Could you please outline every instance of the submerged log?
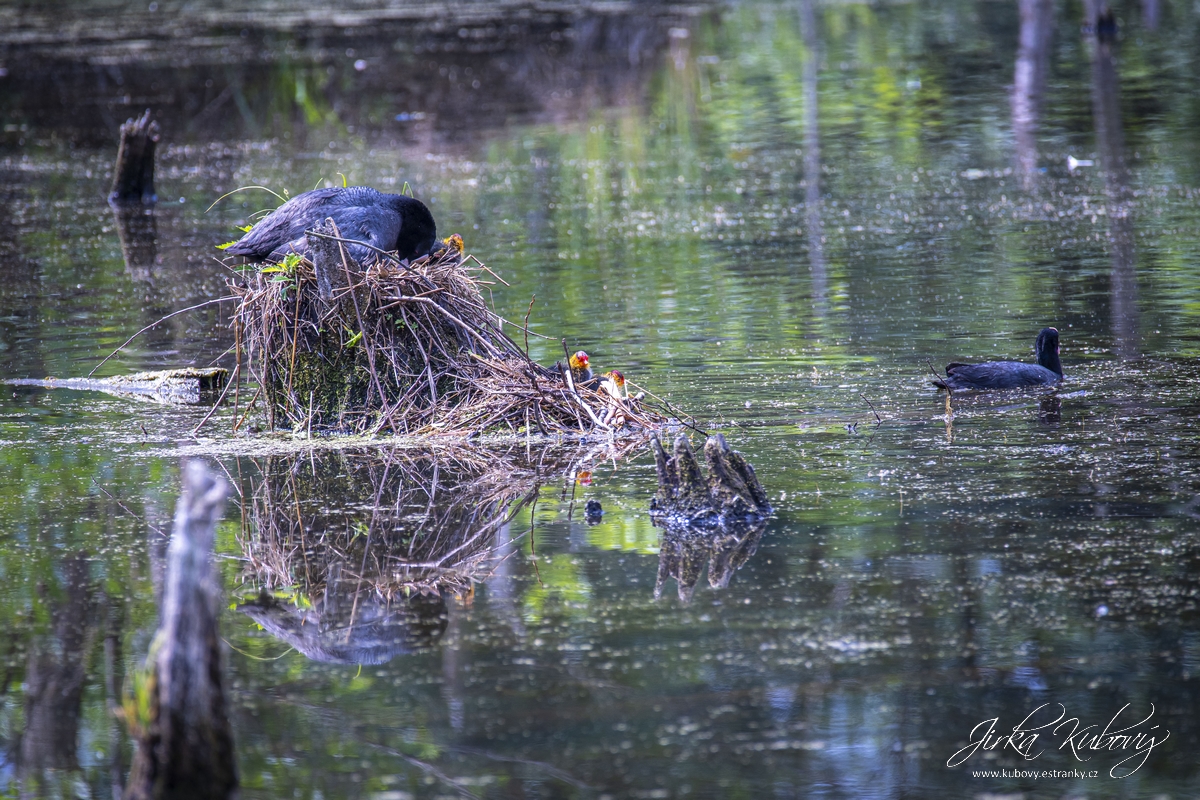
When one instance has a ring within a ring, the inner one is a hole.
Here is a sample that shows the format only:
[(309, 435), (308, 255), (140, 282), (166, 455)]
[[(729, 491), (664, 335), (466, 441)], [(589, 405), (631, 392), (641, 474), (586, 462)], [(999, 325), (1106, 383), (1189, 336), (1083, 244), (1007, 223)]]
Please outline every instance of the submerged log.
[(227, 716), (217, 618), (220, 606), (220, 596), (212, 555), (215, 531), (229, 486), (198, 460), (185, 464), (183, 493), (177, 507), (174, 531), (169, 548), (160, 626), (148, 657), (144, 688), (148, 695), (148, 719), (132, 720), (139, 742), (125, 796), (127, 800), (223, 800), (235, 796), (238, 783), (232, 733)]
[(80, 378), (11, 379), (2, 382), (13, 386), (35, 386), (52, 389), (67, 389), (105, 392), (119, 397), (132, 398), (167, 404), (199, 404), (216, 402), (226, 386), (228, 378), (228, 370), (216, 367), (208, 368), (188, 368), (134, 373), (130, 375), (94, 379)]
[(686, 436), (681, 435), (675, 441), (672, 455), (668, 457), (656, 435), (652, 441), (655, 456), (659, 487), (651, 505), (651, 516), (663, 517), (690, 525), (725, 525), (737, 522), (747, 522), (768, 517), (772, 509), (752, 467), (741, 454), (730, 449), (723, 436), (716, 434), (708, 438), (703, 451), (710, 473), (705, 480)]
[(127, 120), (120, 128), (120, 142), (113, 182), (108, 198), (110, 203), (116, 205), (132, 204), (153, 205), (157, 199), (154, 186), (154, 165), (156, 144), (159, 140), (159, 125), (150, 118), (150, 112), (148, 108), (141, 117)]

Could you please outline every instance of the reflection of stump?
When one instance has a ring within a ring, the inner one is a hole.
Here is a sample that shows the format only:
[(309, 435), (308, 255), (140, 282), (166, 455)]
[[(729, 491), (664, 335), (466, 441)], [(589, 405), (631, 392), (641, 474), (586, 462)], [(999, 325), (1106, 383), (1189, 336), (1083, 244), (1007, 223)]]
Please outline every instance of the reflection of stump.
[(113, 211), (121, 246), (123, 258), (128, 273), (135, 281), (152, 282), (154, 268), (157, 261), (157, 228), (154, 210), (136, 205), (115, 205)]
[(138, 746), (125, 796), (131, 800), (224, 800), (236, 794), (237, 778), (231, 729), (226, 715), (217, 616), (220, 604), (216, 573), (211, 559), (215, 532), (227, 491), (227, 485), (196, 460), (185, 466), (183, 494), (177, 508), (174, 531), (168, 551), (168, 564), (159, 630), (147, 660), (148, 719), (131, 720), (138, 729)]
[(651, 514), (692, 525), (717, 524), (766, 517), (772, 509), (752, 467), (741, 454), (730, 449), (723, 436), (717, 434), (710, 437), (705, 444), (704, 453), (709, 469), (708, 479), (704, 479), (686, 436), (681, 435), (676, 439), (671, 457), (666, 455), (656, 436), (653, 440), (659, 487), (651, 506)]
[(159, 125), (150, 118), (148, 109), (140, 118), (127, 120), (121, 127), (121, 137), (113, 183), (109, 195), (109, 201), (113, 204), (126, 204), (139, 203), (150, 206), (156, 202), (154, 183), (154, 162), (156, 145), (159, 139)]
[(660, 598), (667, 577), (676, 578), (679, 599), (689, 603), (706, 561), (708, 565), (708, 582), (713, 589), (726, 588), (733, 575), (755, 552), (766, 526), (766, 520), (762, 519), (751, 524), (737, 523), (727, 528), (722, 527), (715, 530), (698, 529), (685, 525), (666, 524), (660, 544), (659, 565), (654, 594), (655, 599)]

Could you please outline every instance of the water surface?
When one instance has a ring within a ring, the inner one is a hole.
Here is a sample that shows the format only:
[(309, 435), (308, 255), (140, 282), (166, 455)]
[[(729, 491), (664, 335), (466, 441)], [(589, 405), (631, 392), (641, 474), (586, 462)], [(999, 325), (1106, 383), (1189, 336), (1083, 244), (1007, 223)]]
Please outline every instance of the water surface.
[[(533, 329), (570, 342), (718, 430), (752, 461), (777, 510), (763, 531), (739, 542), (663, 542), (646, 513), (656, 480), (648, 453), (520, 446), (471, 456), (390, 449), (277, 456), (213, 456), (238, 488), (217, 544), (231, 607), (223, 618), (241, 776), (246, 797), (1031, 797), (1185, 797), (1197, 793), (1200, 515), (1200, 303), (1195, 8), (1118, 5), (1119, 41), (1080, 35), (1076, 9), (1060, 9), (1042, 49), (1024, 50), (1016, 8), (1001, 4), (750, 5), (626, 16), (604, 13), (423, 28), (406, 39), (391, 29), (291, 29), (215, 15), (179, 66), (151, 16), (143, 56), (119, 34), (82, 43), (5, 41), (6, 122), (0, 145), (0, 373), (7, 378), (82, 375), (145, 324), (226, 292), (215, 245), (276, 200), (259, 190), (220, 195), (251, 183), (293, 192), (346, 180), (398, 191), (405, 183), (508, 284), (491, 288), (498, 312)], [(225, 408), (195, 435), (206, 409), (170, 409), (87, 393), (9, 387), (0, 403), (5, 492), (0, 493), (0, 618), (4, 619), (0, 789), (14, 796), (100, 796), (122, 781), (131, 745), (108, 709), (149, 647), (181, 451), (214, 453), (233, 425)], [(1037, 760), (1001, 748), (946, 766), (984, 719), (1006, 733), (1041, 705), (1101, 728), (1118, 714), (1167, 739), (1131, 777), (1112, 778), (1113, 752), (1074, 755), (1047, 731)], [(116, 123), (145, 104), (163, 115), (154, 250), (127, 262), (106, 194)], [(1058, 392), (958, 398), (951, 420), (928, 379), (950, 359), (1027, 358), (1042, 326), (1060, 328), (1067, 379)], [(135, 340), (103, 373), (229, 361), (228, 309), (216, 306), (176, 317)], [(441, 542), (477, 533), (438, 594), (403, 592)], [(18, 59), (62, 76), (53, 91), (98, 98), (67, 115)], [(1097, 778), (973, 778), (972, 770), (1096, 770)], [(1042, 66), (1039, 92), (1014, 77), (1022, 63)], [(560, 356), (558, 343), (530, 341), (545, 364)], [(1034, 92), (1034, 109), (1014, 113), (1013, 94)], [(585, 500), (603, 503), (603, 521), (588, 525)], [(659, 569), (665, 549), (688, 567)], [(481, 484), (499, 469), (516, 481)]]

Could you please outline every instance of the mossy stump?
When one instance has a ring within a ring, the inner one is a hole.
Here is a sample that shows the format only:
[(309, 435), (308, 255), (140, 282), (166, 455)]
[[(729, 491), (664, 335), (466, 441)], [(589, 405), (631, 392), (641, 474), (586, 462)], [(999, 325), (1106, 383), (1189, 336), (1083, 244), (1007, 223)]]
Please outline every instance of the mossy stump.
[(651, 515), (692, 525), (725, 525), (736, 522), (759, 520), (769, 515), (772, 509), (752, 467), (742, 454), (729, 448), (722, 434), (714, 434), (707, 439), (703, 452), (710, 471), (706, 480), (686, 436), (681, 435), (675, 440), (672, 456), (667, 456), (657, 436), (652, 440), (655, 457), (659, 488), (651, 504)]

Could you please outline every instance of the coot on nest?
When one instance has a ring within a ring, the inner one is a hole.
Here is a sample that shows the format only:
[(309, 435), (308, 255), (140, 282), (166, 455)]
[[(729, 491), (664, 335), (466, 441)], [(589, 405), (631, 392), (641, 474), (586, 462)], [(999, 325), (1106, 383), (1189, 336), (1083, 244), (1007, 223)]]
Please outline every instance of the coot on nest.
[[(400, 258), (412, 259), (429, 253), (436, 243), (436, 224), (428, 208), (418, 200), (402, 195), (385, 194), (368, 187), (315, 189), (290, 199), (258, 223), (241, 239), (226, 249), (226, 253), (256, 260), (278, 260), (290, 252), (304, 254), (307, 250), (305, 232), (329, 218), (333, 219), (343, 238), (363, 241), (381, 250), (398, 252)], [(361, 262), (374, 252), (358, 245), (348, 245), (349, 254)]]
[(1036, 365), (1012, 361), (995, 361), (976, 364), (952, 363), (946, 366), (946, 378), (934, 380), (933, 384), (939, 388), (954, 391), (978, 389), (1003, 389), (1055, 384), (1063, 379), (1063, 371), (1059, 354), (1059, 331), (1050, 326), (1040, 332), (1035, 343)]

